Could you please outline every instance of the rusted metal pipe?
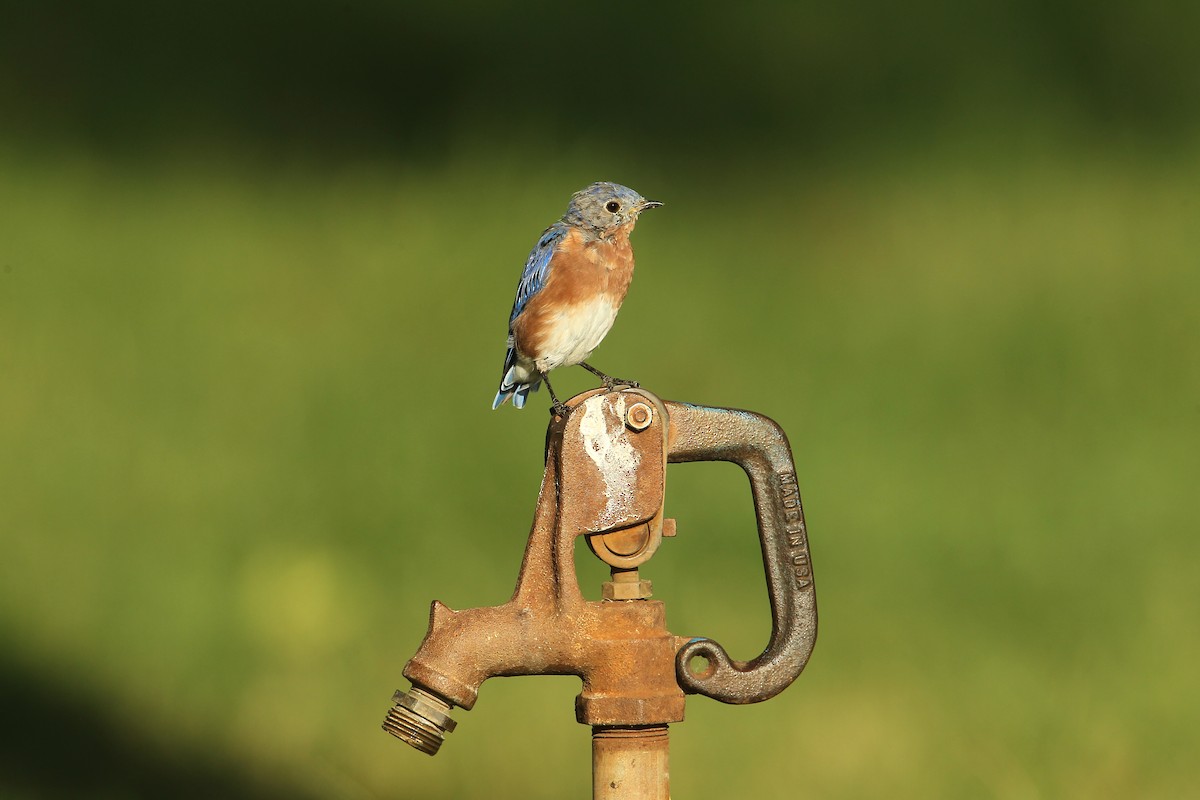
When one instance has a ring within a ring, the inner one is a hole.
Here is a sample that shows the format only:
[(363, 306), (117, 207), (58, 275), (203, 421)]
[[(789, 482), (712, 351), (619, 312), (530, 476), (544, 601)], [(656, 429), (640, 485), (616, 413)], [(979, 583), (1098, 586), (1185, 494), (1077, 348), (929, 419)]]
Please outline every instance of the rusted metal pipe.
[(595, 726), (592, 733), (593, 749), (593, 800), (669, 800), (669, 736), (667, 724), (637, 727)]

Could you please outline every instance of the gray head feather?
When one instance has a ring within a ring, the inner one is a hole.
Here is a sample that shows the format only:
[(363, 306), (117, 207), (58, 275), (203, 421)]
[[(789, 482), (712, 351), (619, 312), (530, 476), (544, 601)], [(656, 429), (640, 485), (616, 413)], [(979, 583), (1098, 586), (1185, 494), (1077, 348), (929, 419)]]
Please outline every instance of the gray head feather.
[(635, 191), (622, 185), (610, 182), (597, 182), (575, 193), (572, 197), (563, 219), (568, 224), (588, 229), (598, 235), (602, 235), (621, 226), (635, 222), (641, 212), (649, 208), (661, 206), (660, 202), (647, 200)]

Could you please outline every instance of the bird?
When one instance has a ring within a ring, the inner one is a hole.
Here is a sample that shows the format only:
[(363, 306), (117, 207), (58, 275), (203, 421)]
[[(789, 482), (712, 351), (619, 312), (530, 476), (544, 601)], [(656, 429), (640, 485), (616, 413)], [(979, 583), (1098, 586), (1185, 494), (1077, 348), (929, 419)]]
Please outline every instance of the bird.
[(565, 417), (569, 409), (556, 396), (547, 376), (552, 369), (578, 364), (602, 379), (609, 392), (617, 385), (639, 386), (636, 382), (611, 377), (585, 362), (611, 329), (629, 287), (634, 269), (634, 258), (629, 236), (642, 212), (662, 205), (623, 185), (605, 181), (593, 183), (572, 195), (565, 214), (542, 233), (525, 263), (509, 318), (507, 346), (500, 385), (492, 404), (493, 411), (511, 398), (513, 407), (523, 408), (529, 393), (545, 382), (552, 400), (551, 412)]

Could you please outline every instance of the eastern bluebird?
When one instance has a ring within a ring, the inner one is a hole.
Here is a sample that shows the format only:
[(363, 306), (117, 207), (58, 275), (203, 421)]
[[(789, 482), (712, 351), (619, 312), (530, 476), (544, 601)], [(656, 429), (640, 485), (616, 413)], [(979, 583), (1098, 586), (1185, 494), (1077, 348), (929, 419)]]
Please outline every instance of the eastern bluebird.
[(510, 316), (508, 344), (500, 386), (492, 405), (494, 410), (511, 397), (514, 407), (523, 408), (528, 394), (545, 381), (557, 413), (565, 413), (565, 406), (557, 398), (548, 379), (548, 372), (559, 366), (580, 365), (601, 378), (610, 390), (618, 383), (638, 384), (613, 378), (584, 362), (610, 331), (633, 276), (634, 260), (629, 235), (642, 211), (663, 205), (647, 199), (623, 185), (599, 181), (574, 194), (563, 217), (545, 230), (527, 259)]

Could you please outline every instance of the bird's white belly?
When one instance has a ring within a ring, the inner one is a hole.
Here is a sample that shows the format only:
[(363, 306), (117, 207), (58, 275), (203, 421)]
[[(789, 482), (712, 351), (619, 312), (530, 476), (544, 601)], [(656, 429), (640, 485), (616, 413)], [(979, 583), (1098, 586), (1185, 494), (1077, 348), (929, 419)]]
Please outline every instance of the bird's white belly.
[(603, 297), (571, 306), (557, 314), (548, 329), (542, 348), (541, 357), (537, 359), (537, 368), (544, 372), (557, 367), (574, 365), (586, 360), (604, 338), (613, 325), (618, 309), (609, 299)]

